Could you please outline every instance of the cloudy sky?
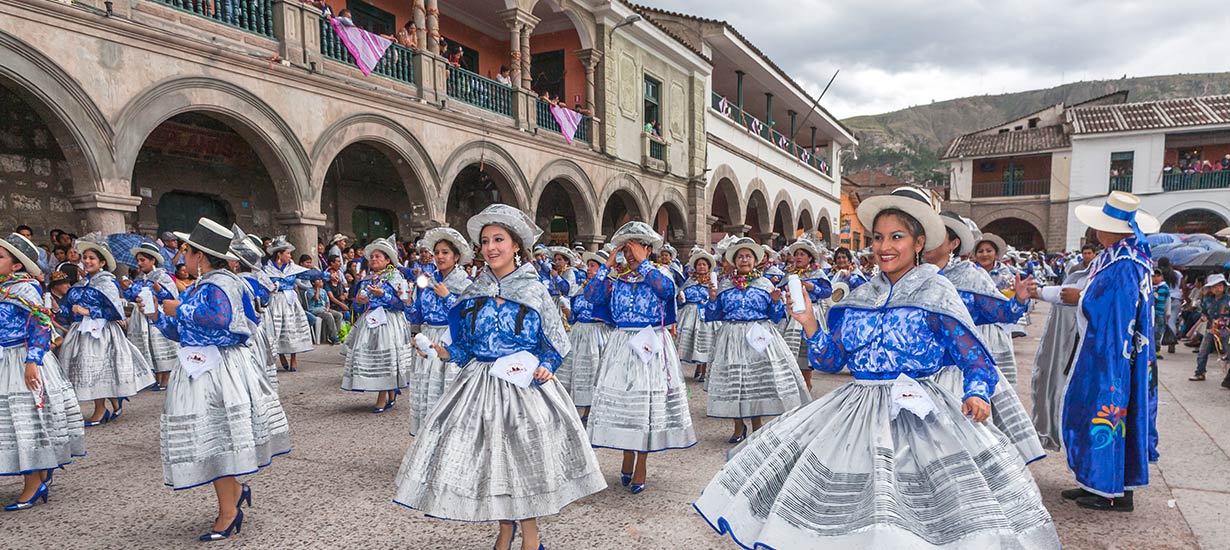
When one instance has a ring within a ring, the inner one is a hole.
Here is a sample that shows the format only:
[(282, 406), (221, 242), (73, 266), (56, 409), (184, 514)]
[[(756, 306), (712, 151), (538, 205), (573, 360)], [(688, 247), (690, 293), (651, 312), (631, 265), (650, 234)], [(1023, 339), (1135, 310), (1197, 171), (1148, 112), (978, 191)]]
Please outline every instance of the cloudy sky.
[(814, 94), (818, 92), (838, 68), (842, 72), (822, 103), (838, 118), (886, 112), (915, 105), (959, 97), (1046, 88), (1076, 81), (1163, 74), (1230, 71), (1230, 10), (1224, 0), (1028, 0), (972, 1), (968, 0), (640, 0), (648, 5), (728, 21)]

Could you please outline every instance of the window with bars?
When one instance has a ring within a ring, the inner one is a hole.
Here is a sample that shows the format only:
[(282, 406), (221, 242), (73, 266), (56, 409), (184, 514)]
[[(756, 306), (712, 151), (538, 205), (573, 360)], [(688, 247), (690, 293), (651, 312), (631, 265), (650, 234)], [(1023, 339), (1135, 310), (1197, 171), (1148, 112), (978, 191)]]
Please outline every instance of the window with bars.
[(651, 133), (660, 134), (662, 116), (661, 101), (661, 82), (649, 76), (644, 76), (644, 102), (643, 121), (645, 125), (645, 130)]
[(1112, 152), (1110, 158), (1109, 183), (1109, 191), (1119, 191), (1132, 192), (1132, 181), (1134, 165), (1134, 151), (1129, 152)]

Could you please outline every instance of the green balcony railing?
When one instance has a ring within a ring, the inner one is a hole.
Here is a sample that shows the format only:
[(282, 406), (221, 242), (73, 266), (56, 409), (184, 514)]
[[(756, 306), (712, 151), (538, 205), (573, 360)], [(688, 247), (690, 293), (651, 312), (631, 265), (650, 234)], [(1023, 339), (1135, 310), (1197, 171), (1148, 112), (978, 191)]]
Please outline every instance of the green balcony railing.
[(663, 142), (651, 137), (649, 140), (649, 149), (650, 157), (656, 160), (665, 161), (665, 146)]
[(772, 128), (770, 125), (747, 113), (734, 103), (725, 99), (717, 93), (713, 93), (711, 99), (713, 109), (717, 111), (746, 129), (751, 134), (758, 135), (763, 139), (777, 146), (790, 155), (823, 174), (831, 176), (831, 171), (826, 161), (821, 157), (811, 153), (806, 148)]
[(271, 0), (152, 0), (171, 7), (217, 21), (248, 32), (267, 37), (273, 37), (273, 22), (271, 6)]
[(995, 182), (976, 182), (972, 184), (972, 198), (1005, 197), (1040, 195), (1048, 195), (1050, 190), (1050, 178), (1045, 179), (1012, 179)]
[[(550, 110), (551, 103), (539, 98), (536, 102), (536, 118), (537, 126), (555, 133), (560, 133), (561, 129), (555, 117)], [(590, 135), (591, 117), (582, 115), (582, 119), (574, 136), (574, 139), (586, 143), (590, 143)]]
[[(392, 44), (381, 59), (373, 69), (372, 73), (409, 84), (416, 84), (413, 68), (415, 51), (398, 44)], [(355, 60), (342, 41), (333, 30), (327, 18), (320, 18), (321, 53), (324, 57), (357, 67)]]
[(1230, 188), (1230, 169), (1210, 172), (1185, 174), (1163, 174), (1162, 183), (1164, 191), (1176, 191)]
[(446, 88), (447, 96), (481, 108), (485, 110), (509, 117), (513, 116), (513, 89), (509, 87), (466, 70), (459, 67), (449, 67)]
[(1110, 176), (1109, 183), (1109, 191), (1117, 191), (1132, 192), (1132, 180), (1133, 178), (1131, 174), (1126, 175)]

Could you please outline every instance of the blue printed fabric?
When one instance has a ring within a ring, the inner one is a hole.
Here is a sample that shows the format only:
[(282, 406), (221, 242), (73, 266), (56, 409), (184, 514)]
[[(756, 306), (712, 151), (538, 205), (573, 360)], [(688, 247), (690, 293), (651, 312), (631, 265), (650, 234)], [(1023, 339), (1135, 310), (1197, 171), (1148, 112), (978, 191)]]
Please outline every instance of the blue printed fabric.
[(270, 291), (260, 284), (259, 280), (253, 277), (243, 277), (244, 280), (248, 285), (257, 301), (263, 307), (268, 306), (272, 294)]
[[(25, 361), (42, 365), (45, 354), (49, 351), (52, 336), (51, 327), (37, 319), (31, 310), (11, 300), (0, 301), (0, 345), (7, 346), (25, 343), (27, 347)], [(41, 303), (41, 288), (34, 282), (10, 283), (5, 290), (31, 303)]]
[(811, 283), (813, 287), (807, 291), (812, 302), (815, 303), (832, 296), (832, 283), (825, 277), (815, 277), (813, 278), (802, 279), (802, 282)]
[(1028, 304), (1019, 302), (1015, 299), (1006, 300), (966, 291), (957, 291), (972, 317), (975, 325), (1000, 324), (1014, 324), (1028, 311)]
[[(384, 308), (389, 311), (398, 312), (403, 311), (405, 307), (399, 295), (399, 290), (385, 280), (381, 279), (374, 280), (370, 278), (366, 278), (357, 283), (358, 293), (366, 293), (369, 299), (367, 305), (361, 305), (356, 302), (352, 306), (356, 315), (361, 314), (371, 309)], [(378, 296), (372, 292), (373, 287), (383, 290), (383, 295)]]
[(705, 321), (746, 321), (769, 320), (776, 323), (785, 318), (784, 304), (780, 302), (774, 302), (769, 292), (761, 288), (750, 286), (742, 290), (732, 287), (721, 292), (714, 301), (705, 305)]
[(688, 286), (683, 289), (683, 294), (684, 298), (683, 303), (692, 303), (697, 304), (703, 307), (708, 304), (710, 295), (709, 290), (707, 284), (699, 284)]
[(525, 350), (539, 358), (539, 366), (554, 372), (563, 359), (543, 334), (541, 316), (534, 310), (509, 300), (500, 305), (495, 298), (479, 297), (461, 301), (450, 311), (449, 322), (453, 343), (446, 347), (454, 363), (463, 367), (472, 359), (483, 361), (493, 361), (501, 357)]
[(151, 280), (134, 279), (128, 289), (123, 291), (123, 297), (130, 302), (134, 302), (140, 294), (143, 289), (148, 288), (157, 301), (173, 300), (175, 297), (170, 288), (174, 288), (172, 283), (171, 287), (165, 284), (160, 284), (162, 290), (157, 292), (154, 288), (155, 281)]
[(608, 307), (615, 327), (634, 328), (650, 326), (667, 326), (675, 324), (676, 310), (676, 286), (671, 275), (648, 260), (644, 260), (631, 272), (618, 278), (612, 278), (609, 266), (602, 266), (596, 275), (600, 279), (586, 288), (586, 298), (593, 303)]
[[(437, 295), (432, 287), (424, 288), (415, 287), (415, 298), (411, 304), (405, 306), (405, 313), (410, 324), (425, 324), (433, 326), (444, 326), (448, 324), (449, 311), (455, 305), (459, 298), (457, 294), (450, 292), (446, 297), (442, 298)], [(435, 282), (441, 282), (438, 274), (432, 275)]]
[(835, 310), (830, 319), (832, 335), (819, 329), (811, 338), (807, 338), (810, 362), (815, 369), (833, 374), (847, 367), (856, 378), (878, 380), (896, 379), (901, 373), (916, 379), (933, 375), (945, 365), (957, 365), (964, 374), (964, 397), (976, 396), (988, 401), (998, 381), (998, 374), (993, 362), (974, 334), (953, 318), (913, 307), (897, 307), (874, 310), (846, 309)]
[[(198, 282), (184, 291), (182, 296), (183, 300), (178, 307), (174, 316), (168, 316), (159, 310), (157, 321), (153, 324), (169, 339), (179, 342), (185, 346), (209, 346), (230, 347), (245, 344), (249, 335), (229, 331), (234, 309), (225, 292), (215, 284)], [(244, 304), (245, 311), (249, 305)]]
[(94, 288), (83, 286), (74, 286), (69, 289), (61, 302), (61, 315), (73, 323), (81, 321), (84, 317), (73, 312), (72, 306), (79, 305), (89, 310), (89, 317), (93, 319), (105, 319), (109, 321), (118, 321), (123, 319), (122, 312), (118, 311), (109, 299), (100, 291)]
[(585, 289), (592, 284), (605, 284), (605, 280), (599, 273), (594, 277), (586, 281), (583, 286), (580, 293), (573, 297), (570, 312), (570, 317), (569, 322), (573, 324), (588, 322), (609, 322), (610, 316), (609, 312), (604, 304), (596, 304), (589, 300), (585, 293)]

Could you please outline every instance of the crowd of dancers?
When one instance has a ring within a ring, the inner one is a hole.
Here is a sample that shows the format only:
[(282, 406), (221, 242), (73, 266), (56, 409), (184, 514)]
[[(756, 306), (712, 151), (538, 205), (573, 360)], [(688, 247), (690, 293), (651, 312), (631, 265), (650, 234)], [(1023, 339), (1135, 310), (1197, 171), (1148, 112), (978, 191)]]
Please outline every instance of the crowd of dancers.
[[(1147, 484), (1147, 460), (1156, 456), (1148, 376), (1153, 360), (1150, 264), (1143, 234), (1157, 224), (1129, 193), (1112, 193), (1103, 208), (1077, 212), (1107, 250), (1082, 256), (1059, 285), (1043, 286), (1027, 270), (1002, 264), (1005, 242), (939, 205), (926, 191), (907, 187), (862, 202), (856, 214), (873, 235), (869, 270), (847, 249), (832, 251), (804, 237), (779, 251), (745, 237), (729, 236), (682, 259), (647, 223), (628, 222), (597, 252), (536, 245), (543, 233), (526, 212), (497, 203), (471, 218), (462, 232), (446, 227), (431, 229), (420, 240), (435, 263), (411, 268), (399, 265), (396, 238), (376, 239), (363, 249), (368, 268), (353, 303), (353, 327), (342, 346), (341, 390), (375, 393), (375, 413), (388, 411), (408, 391), (413, 439), (394, 481), (393, 501), (437, 519), (499, 522), (495, 547), (524, 549), (545, 548), (537, 520), (608, 487), (594, 449), (621, 451), (620, 486), (635, 495), (648, 489), (650, 454), (689, 448), (697, 443), (684, 376), (703, 382), (706, 416), (731, 422), (729, 461), (706, 486), (693, 507), (711, 527), (744, 548), (887, 547), (1059, 548), (1058, 535), (1026, 465), (1062, 448), (1079, 487), (1063, 494), (1088, 509), (1131, 510), (1131, 490)], [(16, 232), (0, 242), (0, 474), (24, 476), (23, 491), (6, 510), (23, 510), (47, 501), (52, 472), (85, 453), (85, 429), (116, 421), (127, 399), (146, 388), (166, 392), (160, 428), (164, 483), (176, 490), (212, 484), (219, 513), (201, 541), (221, 540), (239, 533), (253, 491), (240, 481), (290, 450), (288, 422), (278, 397), (278, 375), (297, 370), (296, 357), (313, 346), (295, 283), (327, 276), (291, 262), (292, 245), (280, 236), (264, 247), (259, 237), (202, 218), (190, 234), (178, 234), (182, 263), (197, 281), (181, 292), (167, 273), (157, 244), (138, 245), (133, 279), (116, 280), (116, 260), (105, 240), (88, 235), (77, 242), (85, 275), (68, 289), (44, 284), (36, 246)], [(1029, 318), (1032, 297), (1075, 306), (1053, 309), (1033, 375), (1033, 411), (1026, 411), (1014, 388), (1018, 374), (1010, 335)], [(854, 380), (817, 399), (810, 393), (812, 370), (835, 373), (846, 368)], [(485, 266), (472, 278), (466, 271), (478, 255)]]

